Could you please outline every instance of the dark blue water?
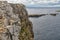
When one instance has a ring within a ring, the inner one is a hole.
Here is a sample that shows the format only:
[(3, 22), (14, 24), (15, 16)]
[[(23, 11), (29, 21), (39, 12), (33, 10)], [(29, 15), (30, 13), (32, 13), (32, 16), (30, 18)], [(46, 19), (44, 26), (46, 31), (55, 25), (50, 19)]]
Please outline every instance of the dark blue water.
[[(60, 9), (60, 8), (55, 8), (57, 9), (53, 8), (55, 9), (50, 8), (47, 8), (43, 9), (28, 9), (28, 13), (31, 14), (29, 13), (34, 14), (36, 13), (37, 15), (37, 13), (40, 14), (44, 13), (44, 14), (57, 13), (59, 14), (55, 16), (48, 15), (37, 18), (28, 18), (32, 21), (33, 25), (33, 29), (35, 38), (33, 39), (38, 40), (60, 40), (60, 12), (57, 12), (55, 11)], [(41, 11), (42, 10), (44, 11)], [(40, 12), (41, 12), (42, 13), (40, 13)]]

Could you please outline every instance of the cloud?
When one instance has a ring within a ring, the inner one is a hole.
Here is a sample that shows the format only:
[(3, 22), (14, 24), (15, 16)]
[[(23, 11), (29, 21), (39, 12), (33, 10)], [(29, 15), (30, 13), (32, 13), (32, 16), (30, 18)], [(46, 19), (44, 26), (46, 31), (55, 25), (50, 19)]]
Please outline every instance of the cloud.
[(23, 2), (26, 3), (27, 2), (31, 4), (42, 3), (40, 4), (47, 3), (56, 3), (60, 0), (28, 0), (30, 1), (25, 0), (21, 1), (23, 0), (19, 0), (23, 3)]
[(39, 4), (46, 3), (57, 3), (59, 1), (60, 1), (60, 0), (6, 0), (9, 2), (17, 3), (15, 2), (26, 4), (32, 4), (41, 3)]
[[(41, 5), (46, 6), (46, 5), (49, 6), (49, 5), (52, 6), (50, 5), (55, 6), (53, 5), (57, 6), (60, 6), (60, 1), (60, 0), (7, 0), (8, 2), (15, 3), (21, 3), (27, 5), (27, 6), (34, 5), (43, 6)], [(58, 4), (59, 4), (59, 5), (58, 5)]]

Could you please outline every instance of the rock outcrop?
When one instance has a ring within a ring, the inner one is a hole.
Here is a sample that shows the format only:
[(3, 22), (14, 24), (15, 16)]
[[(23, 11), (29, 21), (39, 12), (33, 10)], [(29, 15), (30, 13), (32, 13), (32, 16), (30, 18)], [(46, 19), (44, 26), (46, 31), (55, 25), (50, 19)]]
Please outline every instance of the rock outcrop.
[(28, 17), (28, 14), (26, 10), (24, 5), (22, 4), (14, 4), (8, 3), (5, 1), (0, 1), (0, 40), (34, 40), (34, 36), (32, 28), (33, 28), (32, 25), (33, 24), (29, 21)]

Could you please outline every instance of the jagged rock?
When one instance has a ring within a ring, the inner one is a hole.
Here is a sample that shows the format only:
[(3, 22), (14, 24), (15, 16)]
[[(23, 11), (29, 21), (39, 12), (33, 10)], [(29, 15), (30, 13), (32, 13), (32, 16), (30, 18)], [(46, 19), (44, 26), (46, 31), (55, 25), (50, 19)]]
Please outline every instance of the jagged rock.
[[(34, 36), (32, 28), (32, 24), (29, 20), (28, 18), (28, 14), (26, 10), (24, 5), (22, 4), (14, 4), (8, 3), (5, 1), (0, 1), (0, 29), (1, 27), (0, 31), (1, 35), (0, 33), (0, 39), (2, 40), (34, 40)], [(4, 30), (5, 28), (5, 32)], [(2, 36), (2, 37), (1, 38), (1, 36)], [(4, 38), (4, 36), (5, 36), (5, 37)], [(18, 38), (19, 38), (20, 39), (18, 39)]]
[(12, 8), (13, 6), (14, 13), (17, 13), (19, 16), (21, 24), (21, 29), (19, 37), (20, 40), (33, 40), (34, 37), (32, 29), (32, 24), (29, 20), (28, 18), (28, 14), (24, 6), (25, 5), (15, 4), (11, 4)]

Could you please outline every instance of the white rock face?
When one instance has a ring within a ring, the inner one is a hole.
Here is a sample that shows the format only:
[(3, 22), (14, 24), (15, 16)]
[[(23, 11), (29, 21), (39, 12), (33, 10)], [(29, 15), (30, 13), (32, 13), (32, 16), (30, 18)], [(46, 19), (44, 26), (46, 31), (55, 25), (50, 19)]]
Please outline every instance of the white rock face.
[[(18, 25), (18, 23), (20, 19), (19, 18), (18, 16), (13, 13), (13, 8), (11, 7), (10, 4), (8, 4), (6, 1), (0, 1), (0, 28), (3, 27), (2, 29), (0, 29), (1, 31), (0, 32), (3, 31), (2, 34), (0, 34), (0, 36), (2, 40), (12, 40), (13, 39), (13, 40), (18, 40), (18, 37), (17, 37), (20, 29), (20, 26)], [(4, 29), (3, 28), (7, 29), (5, 31), (3, 31)], [(5, 32), (5, 31), (7, 31), (7, 32)], [(8, 34), (10, 32), (10, 34)], [(13, 36), (11, 36), (12, 34)], [(10, 37), (9, 39), (8, 37)], [(10, 36), (7, 35), (10, 35)], [(6, 34), (6, 33), (8, 33)], [(3, 29), (3, 30), (2, 29)], [(7, 30), (8, 30), (8, 31)], [(6, 36), (5, 36), (6, 35)], [(10, 36), (11, 36), (11, 37)], [(12, 37), (12, 38), (11, 37)], [(7, 38), (8, 38), (8, 39)]]

